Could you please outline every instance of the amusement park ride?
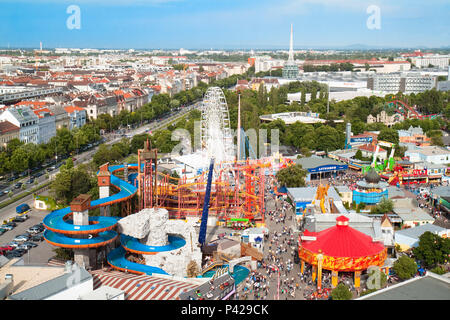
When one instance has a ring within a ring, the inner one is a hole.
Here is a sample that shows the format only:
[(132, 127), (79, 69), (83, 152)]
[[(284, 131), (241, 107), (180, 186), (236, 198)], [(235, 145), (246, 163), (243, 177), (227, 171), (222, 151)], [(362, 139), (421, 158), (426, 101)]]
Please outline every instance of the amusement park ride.
[(400, 114), (403, 115), (405, 119), (421, 119), (419, 120), (428, 119), (434, 119), (438, 116), (437, 114), (423, 115), (419, 114), (415, 109), (403, 101), (399, 100), (394, 97), (395, 98), (391, 101), (387, 102), (386, 107), (387, 110), (391, 110)]
[[(45, 240), (53, 245), (75, 250), (76, 264), (90, 266), (91, 249), (102, 250), (106, 254), (108, 263), (115, 268), (137, 273), (166, 273), (160, 268), (133, 263), (125, 258), (130, 252), (134, 252), (130, 246), (139, 245), (136, 239), (132, 240), (115, 230), (120, 220), (148, 208), (167, 209), (169, 219), (187, 221), (188, 217), (201, 218), (199, 245), (204, 245), (207, 225), (220, 225), (232, 227), (244, 227), (264, 225), (264, 205), (265, 175), (272, 164), (270, 159), (247, 159), (233, 158), (234, 152), (233, 138), (231, 134), (227, 104), (223, 92), (218, 88), (209, 88), (204, 97), (202, 109), (202, 138), (201, 149), (197, 151), (209, 165), (198, 176), (174, 178), (158, 170), (158, 152), (148, 140), (142, 149), (138, 150), (138, 160), (137, 164), (102, 165), (98, 173), (98, 180), (100, 191), (100, 198), (92, 201), (81, 197), (82, 205), (75, 204), (52, 212), (44, 218)], [(159, 252), (175, 250), (186, 242), (176, 240), (163, 247), (145, 246), (139, 251), (152, 255)], [(110, 206), (119, 206), (120, 217), (110, 217)], [(100, 217), (89, 216), (89, 211), (100, 207)], [(116, 239), (120, 239), (121, 244), (113, 249)], [(119, 191), (110, 196), (112, 187)]]

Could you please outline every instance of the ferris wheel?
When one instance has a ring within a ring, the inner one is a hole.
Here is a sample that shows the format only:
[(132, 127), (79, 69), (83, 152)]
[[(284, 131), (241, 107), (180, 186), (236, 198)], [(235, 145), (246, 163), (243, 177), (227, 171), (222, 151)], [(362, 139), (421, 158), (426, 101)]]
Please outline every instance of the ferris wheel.
[(215, 158), (216, 163), (230, 162), (234, 160), (234, 153), (233, 135), (230, 126), (230, 120), (228, 106), (223, 91), (218, 87), (210, 87), (206, 92), (201, 107), (202, 116), (201, 119), (201, 149), (203, 154), (210, 159), (211, 158)]

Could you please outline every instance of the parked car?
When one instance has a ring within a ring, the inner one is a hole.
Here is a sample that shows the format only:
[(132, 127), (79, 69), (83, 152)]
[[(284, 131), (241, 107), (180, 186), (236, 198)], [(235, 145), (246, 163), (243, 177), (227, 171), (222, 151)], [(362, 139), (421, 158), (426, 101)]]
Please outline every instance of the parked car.
[(34, 181), (34, 178), (30, 178), (30, 179), (26, 181), (26, 184), (30, 184), (34, 183), (35, 179)]
[(23, 185), (22, 182), (19, 182), (15, 184), (14, 187), (16, 189), (20, 189), (22, 186)]
[(5, 254), (5, 257), (8, 259), (18, 258), (23, 256), (23, 253), (20, 251), (12, 250), (14, 251), (11, 251)]
[(0, 235), (1, 235), (7, 232), (8, 230), (8, 229), (1, 227), (0, 228)]
[(14, 247), (10, 246), (0, 246), (0, 254), (3, 255), (4, 255), (13, 250), (14, 250)]
[(20, 244), (17, 248), (17, 249), (29, 251), (27, 250), (31, 249), (31, 246), (24, 243)]
[(16, 207), (16, 213), (21, 214), (27, 212), (31, 209), (29, 205), (25, 203), (22, 204)]
[(43, 231), (43, 229), (39, 226), (34, 226), (32, 227), (31, 227), (28, 229), (26, 231), (32, 234), (37, 234)]
[(29, 240), (30, 240), (34, 242), (40, 242), (44, 240), (44, 239), (43, 235), (35, 234), (37, 235), (32, 235)]
[(14, 226), (12, 224), (8, 223), (9, 224), (5, 224), (0, 227), (7, 230), (9, 230), (9, 231), (14, 229)]
[(20, 249), (17, 248), (13, 250), (8, 253), (11, 254), (15, 255), (15, 257), (20, 257), (24, 255), (27, 251), (28, 250)]
[(24, 215), (20, 216), (16, 216), (13, 221), (14, 222), (20, 222), (18, 223), (26, 221), (29, 217), (27, 215)]
[(33, 248), (38, 246), (39, 245), (31, 241), (27, 241), (22, 244), (24, 244), (29, 246)]
[(20, 244), (18, 243), (19, 242), (14, 241), (10, 242), (4, 245), (6, 246), (10, 246), (14, 248), (18, 247)]
[(28, 234), (21, 234), (23, 235), (19, 235), (14, 238), (13, 241), (22, 242), (28, 241), (29, 239), (29, 238)]

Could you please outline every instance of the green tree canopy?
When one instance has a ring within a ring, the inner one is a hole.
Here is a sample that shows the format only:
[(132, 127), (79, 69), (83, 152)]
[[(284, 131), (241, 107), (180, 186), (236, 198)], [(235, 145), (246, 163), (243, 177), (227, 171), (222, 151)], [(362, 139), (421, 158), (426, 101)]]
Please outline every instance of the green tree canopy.
[(393, 203), (391, 199), (386, 199), (388, 198), (383, 197), (378, 204), (371, 209), (370, 213), (375, 214), (382, 214), (392, 212), (393, 208)]
[(398, 131), (394, 129), (386, 127), (381, 130), (379, 135), (378, 136), (378, 140), (380, 140), (390, 142), (396, 144), (397, 146), (399, 142), (399, 138)]
[(420, 261), (425, 267), (432, 268), (439, 264), (443, 264), (447, 262), (449, 258), (450, 252), (450, 238), (443, 238), (431, 232), (427, 231), (419, 237), (419, 245), (413, 249), (413, 253), (416, 259)]
[(400, 279), (405, 280), (406, 280), (412, 277), (416, 274), (418, 268), (417, 265), (413, 259), (405, 255), (402, 255), (398, 260), (394, 262), (393, 268), (395, 273)]
[(352, 294), (348, 287), (344, 283), (340, 283), (332, 290), (331, 294), (332, 300), (349, 300), (352, 298)]
[(276, 176), (276, 178), (280, 185), (290, 188), (297, 187), (304, 187), (305, 185), (306, 170), (303, 169), (301, 165), (298, 164), (279, 170)]

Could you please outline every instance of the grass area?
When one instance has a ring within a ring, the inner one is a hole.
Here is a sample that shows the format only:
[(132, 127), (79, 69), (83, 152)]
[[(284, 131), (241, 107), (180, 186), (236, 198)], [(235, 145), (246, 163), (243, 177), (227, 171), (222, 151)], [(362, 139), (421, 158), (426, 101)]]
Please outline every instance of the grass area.
[(34, 188), (29, 191), (23, 193), (15, 197), (13, 197), (9, 200), (5, 201), (4, 202), (0, 204), (0, 209), (1, 209), (19, 200), (24, 198), (29, 195), (34, 193), (39, 190), (50, 185), (52, 181), (48, 181)]
[(55, 199), (51, 198), (53, 197), (45, 196), (41, 196), (39, 195), (34, 198), (37, 200), (43, 201), (46, 205), (47, 206), (47, 210), (53, 211), (54, 210), (59, 209), (62, 207), (58, 205), (57, 206)]

